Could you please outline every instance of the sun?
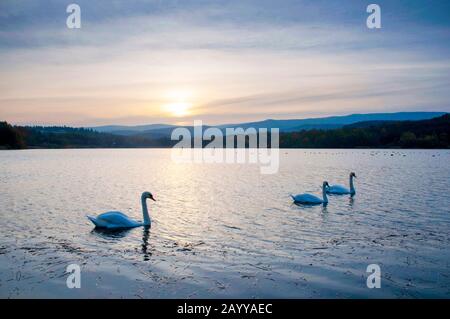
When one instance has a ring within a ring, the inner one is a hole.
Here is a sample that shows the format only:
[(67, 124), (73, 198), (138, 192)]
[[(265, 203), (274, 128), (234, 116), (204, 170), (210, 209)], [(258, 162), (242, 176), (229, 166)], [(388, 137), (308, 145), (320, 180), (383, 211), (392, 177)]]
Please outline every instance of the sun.
[(177, 117), (181, 117), (189, 115), (191, 113), (192, 103), (188, 102), (192, 95), (191, 91), (181, 90), (173, 91), (167, 92), (165, 98), (167, 102), (164, 106), (165, 111), (171, 114), (171, 116)]
[(186, 102), (173, 102), (175, 103), (170, 103), (166, 105), (166, 107), (167, 111), (171, 113), (173, 116), (180, 117), (185, 116), (189, 114), (189, 110), (191, 106), (191, 104)]

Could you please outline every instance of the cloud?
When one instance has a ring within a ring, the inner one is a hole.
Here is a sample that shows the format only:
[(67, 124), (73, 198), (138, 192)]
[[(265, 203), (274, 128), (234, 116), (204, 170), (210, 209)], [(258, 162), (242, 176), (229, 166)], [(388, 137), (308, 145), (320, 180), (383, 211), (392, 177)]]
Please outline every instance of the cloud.
[(201, 117), (216, 123), (234, 117), (235, 121), (267, 118), (303, 117), (309, 114), (335, 114), (354, 111), (361, 112), (415, 108), (419, 105), (448, 111), (449, 59), (450, 34), (448, 21), (440, 18), (439, 11), (448, 5), (439, 3), (433, 8), (411, 0), (404, 6), (382, 1), (383, 29), (378, 32), (365, 28), (365, 9), (360, 1), (281, 1), (231, 1), (224, 3), (205, 1), (81, 1), (83, 27), (79, 31), (65, 28), (65, 10), (60, 1), (26, 1), (2, 2), (0, 6), (0, 66), (0, 117), (13, 122), (25, 123), (35, 119), (61, 122), (76, 125), (107, 123), (154, 120), (170, 122), (181, 121), (161, 111), (168, 90), (191, 90), (194, 107), (193, 117)]

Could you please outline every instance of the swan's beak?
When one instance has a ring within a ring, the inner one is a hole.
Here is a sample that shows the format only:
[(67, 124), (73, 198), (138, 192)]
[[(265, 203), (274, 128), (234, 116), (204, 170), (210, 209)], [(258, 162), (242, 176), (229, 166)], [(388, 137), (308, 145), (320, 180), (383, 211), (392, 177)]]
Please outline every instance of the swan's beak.
[(152, 199), (150, 200), (156, 201), (153, 196), (148, 198)]

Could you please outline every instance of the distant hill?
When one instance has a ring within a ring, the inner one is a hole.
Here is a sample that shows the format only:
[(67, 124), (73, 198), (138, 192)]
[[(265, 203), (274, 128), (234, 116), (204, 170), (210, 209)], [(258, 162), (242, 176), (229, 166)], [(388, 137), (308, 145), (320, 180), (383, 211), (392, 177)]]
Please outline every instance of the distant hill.
[(391, 121), (420, 120), (429, 119), (446, 114), (445, 112), (399, 112), (395, 113), (378, 113), (358, 114), (354, 114), (342, 116), (335, 116), (319, 118), (298, 119), (280, 120), (276, 120), (270, 119), (265, 121), (235, 124), (222, 125), (221, 127), (244, 127), (242, 128), (253, 127), (258, 128), (262, 127), (271, 128), (278, 127), (281, 132), (288, 132), (313, 129), (333, 129), (345, 126), (346, 125), (366, 121)]
[(345, 128), (362, 128), (366, 127), (375, 126), (392, 123), (396, 121), (390, 121), (380, 120), (376, 121), (376, 120), (374, 121), (366, 121), (358, 122), (351, 124), (343, 126)]
[(128, 126), (120, 125), (112, 125), (92, 127), (88, 127), (88, 129), (92, 129), (99, 132), (116, 134), (119, 135), (132, 135), (141, 132), (152, 130), (156, 130), (166, 128), (171, 128), (175, 127), (174, 125), (162, 124), (151, 124), (147, 125)]
[[(321, 129), (311, 129), (313, 124), (306, 124), (298, 127), (303, 128), (297, 131), (281, 131), (279, 144), (281, 148), (450, 148), (450, 114), (445, 114), (435, 118), (416, 121), (373, 120), (354, 123), (332, 129), (331, 124)], [(44, 127), (36, 126), (30, 127), (12, 126), (5, 122), (0, 122), (0, 149), (39, 148), (127, 148), (150, 147), (172, 147), (177, 141), (170, 140), (170, 134), (166, 131), (174, 128), (161, 127), (149, 130), (144, 130), (134, 135), (124, 135), (99, 132), (93, 129), (64, 127)], [(348, 118), (344, 120), (340, 116), (341, 123), (349, 120)], [(192, 131), (193, 127), (188, 127)]]
[(380, 121), (362, 122), (350, 125), (334, 130), (306, 130), (295, 132), (284, 133), (280, 134), (280, 147), (285, 148), (450, 148), (450, 113), (439, 117), (427, 120), (413, 121), (390, 121), (386, 122)]
[[(281, 132), (291, 132), (304, 130), (321, 129), (328, 130), (340, 128), (347, 125), (359, 122), (376, 121), (391, 121), (420, 120), (429, 119), (440, 116), (445, 114), (445, 112), (400, 112), (396, 113), (382, 113), (354, 114), (342, 116), (335, 116), (319, 118), (298, 119), (278, 120), (270, 119), (262, 121), (220, 125), (215, 126), (223, 131), (227, 128), (234, 128), (241, 127), (245, 129), (252, 127), (256, 129), (263, 128), (279, 128)], [(134, 135), (143, 136), (149, 138), (170, 138), (171, 131), (178, 126), (163, 124), (149, 124), (151, 125), (128, 126), (120, 126), (116, 125), (95, 127), (90, 128), (96, 131), (110, 133), (118, 135)], [(187, 128), (192, 132), (193, 126), (181, 126)], [(203, 126), (205, 128), (211, 126)]]

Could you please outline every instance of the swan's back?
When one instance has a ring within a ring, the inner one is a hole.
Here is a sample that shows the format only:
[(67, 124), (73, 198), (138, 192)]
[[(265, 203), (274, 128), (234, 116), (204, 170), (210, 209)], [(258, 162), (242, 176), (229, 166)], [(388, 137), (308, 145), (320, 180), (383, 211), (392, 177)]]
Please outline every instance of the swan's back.
[(316, 196), (311, 194), (305, 193), (306, 194), (292, 195), (291, 196), (295, 202), (302, 203), (321, 203), (323, 202), (320, 198)]
[(96, 217), (88, 216), (87, 215), (88, 219), (92, 221), (96, 227), (107, 228), (117, 228), (136, 227), (142, 224), (132, 220), (127, 216), (121, 212), (117, 211), (112, 211), (103, 213)]
[(350, 192), (350, 190), (345, 187), (341, 185), (333, 185), (329, 187), (328, 186), (327, 191), (326, 189), (327, 193), (336, 194), (349, 194)]
[(97, 218), (101, 218), (107, 220), (111, 218), (117, 218), (119, 217), (129, 219), (128, 216), (123, 213), (119, 211), (110, 211), (101, 214), (97, 216)]

